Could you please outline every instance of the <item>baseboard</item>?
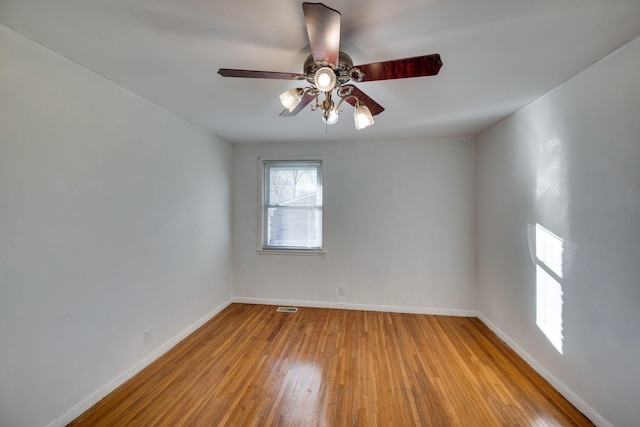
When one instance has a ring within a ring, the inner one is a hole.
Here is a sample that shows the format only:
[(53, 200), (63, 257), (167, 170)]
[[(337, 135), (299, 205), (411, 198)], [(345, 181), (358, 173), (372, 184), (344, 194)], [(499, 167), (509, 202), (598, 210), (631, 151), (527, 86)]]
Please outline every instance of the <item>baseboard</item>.
[(440, 315), (466, 317), (477, 317), (478, 313), (474, 310), (434, 308), (424, 307), (402, 306), (376, 305), (357, 303), (331, 302), (317, 301), (297, 300), (261, 298), (234, 297), (233, 302), (238, 303), (268, 305), (280, 305), (304, 307), (319, 308), (344, 309), (366, 311), (393, 312), (402, 313)]
[(602, 427), (612, 427), (614, 426), (592, 408), (577, 395), (539, 363), (505, 333), (481, 313), (478, 313), (478, 318), (501, 339), (539, 374), (570, 402), (597, 426)]
[(162, 345), (116, 377), (85, 398), (59, 417), (47, 425), (47, 427), (61, 427), (65, 426), (79, 416), (121, 385), (161, 356), (189, 335), (199, 328), (232, 303), (232, 299), (229, 299), (218, 306)]

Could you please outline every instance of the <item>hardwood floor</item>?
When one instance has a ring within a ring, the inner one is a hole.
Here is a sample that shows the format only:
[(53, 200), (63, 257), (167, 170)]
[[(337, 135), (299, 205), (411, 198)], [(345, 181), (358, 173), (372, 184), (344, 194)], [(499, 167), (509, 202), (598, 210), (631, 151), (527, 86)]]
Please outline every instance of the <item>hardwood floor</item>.
[(274, 306), (233, 304), (163, 356), (74, 421), (70, 426), (243, 426), (247, 425), (328, 426), (590, 426), (590, 422), (477, 319), (440, 316), (303, 308), (297, 313), (277, 313)]

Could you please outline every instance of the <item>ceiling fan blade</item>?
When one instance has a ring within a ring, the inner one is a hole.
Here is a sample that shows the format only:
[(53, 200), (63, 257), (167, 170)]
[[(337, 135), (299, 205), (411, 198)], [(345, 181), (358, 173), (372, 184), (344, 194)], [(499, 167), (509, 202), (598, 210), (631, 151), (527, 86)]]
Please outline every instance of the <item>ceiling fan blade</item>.
[(301, 111), (313, 100), (317, 97), (317, 96), (306, 91), (300, 102), (295, 109), (291, 112), (287, 109), (281, 112), (279, 116), (284, 117), (289, 117), (297, 115)]
[[(377, 115), (384, 111), (384, 108), (355, 86), (351, 86), (352, 88), (350, 95), (354, 96), (366, 106), (368, 107), (370, 111), (373, 116)], [(345, 101), (355, 107), (356, 103), (356, 99), (350, 97), (345, 99)]]
[(261, 71), (230, 69), (222, 68), (218, 70), (218, 74), (225, 77), (257, 78), (272, 79), (297, 80), (301, 80), (306, 78), (305, 74), (279, 72)]
[(360, 70), (364, 75), (362, 81), (369, 81), (406, 78), (437, 75), (442, 65), (443, 65), (439, 54), (433, 54), (421, 56), (360, 65), (353, 67)]
[(308, 3), (306, 2), (302, 4), (311, 50), (314, 61), (326, 61), (337, 67), (339, 60), (340, 35), (341, 17), (339, 12), (326, 6), (321, 3)]

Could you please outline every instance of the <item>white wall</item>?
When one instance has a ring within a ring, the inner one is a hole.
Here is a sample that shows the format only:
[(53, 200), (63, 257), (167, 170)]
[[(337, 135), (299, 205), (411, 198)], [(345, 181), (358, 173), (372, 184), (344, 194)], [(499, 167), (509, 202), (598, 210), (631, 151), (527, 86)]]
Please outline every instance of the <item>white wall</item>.
[[(310, 143), (233, 144), (233, 229), (234, 297), (243, 301), (289, 301), (300, 304), (350, 307), (364, 305), (377, 309), (465, 314), (475, 309), (475, 234), (474, 183), (475, 141), (471, 138), (364, 142)], [(325, 245), (327, 254), (323, 256), (258, 254), (258, 156), (321, 155), (325, 161)], [(346, 296), (338, 296), (337, 286), (345, 287)]]
[[(636, 400), (640, 392), (640, 309), (640, 119), (640, 85), (640, 41), (635, 41), (479, 136), (477, 159), (474, 138), (301, 144), (229, 144), (0, 26), (0, 367), (0, 425), (23, 426), (62, 424), (229, 302), (233, 272), (236, 299), (424, 312), (473, 314), (477, 307), (485, 320), (587, 413), (603, 425), (632, 426), (640, 416)], [(257, 253), (258, 199), (257, 156), (321, 155), (326, 161), (325, 236), (326, 256), (261, 255)], [(534, 228), (538, 223), (563, 238), (563, 351), (560, 355), (536, 325), (536, 282)], [(142, 329), (153, 327), (151, 343), (143, 346)], [(476, 194), (477, 202), (478, 254), (476, 250)], [(345, 287), (345, 297), (337, 295), (337, 286)]]
[[(560, 389), (571, 396), (575, 403), (602, 425), (637, 426), (640, 419), (640, 307), (640, 83), (640, 39), (637, 39), (510, 117), (481, 134), (478, 140), (478, 277), (479, 312), (533, 363), (542, 367)], [(536, 325), (536, 304), (535, 233), (529, 232), (538, 223), (565, 241), (560, 283), (563, 291), (563, 353), (558, 352)]]
[[(223, 141), (1, 26), (0, 31), (0, 425), (16, 427), (62, 424), (144, 364), (231, 299), (230, 210), (231, 146)], [(143, 346), (143, 328), (152, 327), (151, 342)]]

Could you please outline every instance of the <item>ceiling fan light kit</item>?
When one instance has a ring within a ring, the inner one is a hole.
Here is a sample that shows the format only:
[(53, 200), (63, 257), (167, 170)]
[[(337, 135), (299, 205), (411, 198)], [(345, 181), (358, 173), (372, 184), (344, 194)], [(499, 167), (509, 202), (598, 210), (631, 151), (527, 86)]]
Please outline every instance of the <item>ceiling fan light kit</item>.
[[(374, 124), (373, 116), (381, 113), (385, 109), (350, 82), (361, 82), (437, 75), (442, 65), (440, 54), (434, 54), (354, 66), (350, 56), (339, 50), (340, 40), (340, 13), (320, 3), (306, 3), (302, 5), (312, 54), (305, 61), (302, 74), (294, 73), (230, 69), (219, 69), (218, 73), (225, 77), (264, 78), (271, 79), (306, 80), (310, 87), (289, 89), (280, 95), (280, 100), (285, 109), (279, 116), (285, 117), (293, 116), (315, 100), (311, 107), (312, 111), (322, 109), (322, 121), (328, 125), (337, 123), (341, 106), (345, 101), (354, 107), (354, 124), (358, 131)], [(340, 100), (336, 106), (332, 98), (333, 90)], [(318, 99), (324, 93), (324, 100)]]

